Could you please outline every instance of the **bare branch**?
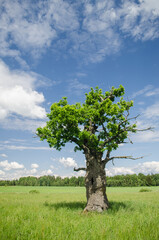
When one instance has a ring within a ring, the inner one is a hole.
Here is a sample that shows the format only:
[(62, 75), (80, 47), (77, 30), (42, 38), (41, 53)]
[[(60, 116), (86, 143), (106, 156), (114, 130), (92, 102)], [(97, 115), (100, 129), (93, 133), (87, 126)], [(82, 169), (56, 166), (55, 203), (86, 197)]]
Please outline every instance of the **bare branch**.
[(112, 93), (114, 92), (111, 90), (109, 96), (108, 96), (104, 98), (101, 96), (99, 96), (101, 101), (102, 102), (106, 100), (106, 99), (110, 99), (110, 100), (114, 98), (116, 96)]
[(140, 131), (145, 131), (149, 130), (153, 131), (154, 129), (154, 127), (149, 127), (145, 129), (135, 129), (133, 130)]
[(128, 139), (131, 144), (133, 144), (133, 143), (129, 136), (127, 136)]
[(85, 145), (83, 143), (82, 147), (85, 152), (90, 153), (90, 149)]
[(99, 96), (101, 100), (102, 103), (105, 99), (104, 100), (102, 96)]
[(82, 167), (83, 168), (74, 168), (74, 171), (82, 171), (80, 170), (86, 171), (86, 168)]
[(110, 161), (116, 158), (120, 159), (118, 158), (123, 159), (130, 159), (134, 160), (141, 159), (145, 156), (143, 156), (136, 158), (135, 158), (131, 156), (115, 156), (108, 159), (108, 161)]
[(131, 156), (115, 156), (110, 158), (106, 156), (106, 157), (102, 162), (106, 164), (107, 162), (112, 161), (113, 165), (114, 165), (114, 164), (113, 160), (118, 158), (119, 159), (128, 159), (135, 160), (144, 158), (144, 156), (139, 157), (135, 158)]
[(108, 150), (106, 155), (106, 159), (109, 159), (110, 155), (110, 151)]
[[(118, 130), (119, 130), (117, 134), (116, 135), (106, 139), (103, 144), (102, 147), (106, 146), (106, 145), (108, 142), (113, 140), (117, 138), (115, 137), (117, 137), (122, 133), (126, 131), (128, 132), (132, 132), (132, 130), (130, 128), (131, 126), (124, 127), (123, 129), (120, 129), (120, 127), (124, 122), (134, 119), (135, 119), (140, 115), (135, 116), (137, 117), (131, 117), (133, 118), (126, 119), (120, 122), (118, 126)], [(145, 129), (139, 129), (135, 128), (137, 129), (134, 128), (134, 130), (138, 132), (139, 131), (145, 131), (152, 130), (152, 132), (154, 128), (153, 127), (149, 127)], [(128, 138), (131, 144), (132, 143), (133, 143), (129, 138), (128, 136)], [(127, 117), (129, 114), (128, 112), (128, 114)]]

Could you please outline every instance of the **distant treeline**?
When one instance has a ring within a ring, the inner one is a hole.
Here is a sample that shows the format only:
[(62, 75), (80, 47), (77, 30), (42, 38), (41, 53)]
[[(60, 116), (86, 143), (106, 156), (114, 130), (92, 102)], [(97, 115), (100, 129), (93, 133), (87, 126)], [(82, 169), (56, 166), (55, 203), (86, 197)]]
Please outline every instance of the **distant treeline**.
[[(22, 177), (18, 180), (0, 180), (0, 186), (84, 186), (85, 184), (85, 178), (83, 177), (75, 177), (67, 178), (69, 177), (64, 178), (52, 176), (45, 176), (37, 177), (30, 176), (26, 177)], [(126, 174), (128, 175), (118, 175), (111, 177), (106, 177), (108, 187), (116, 187), (121, 186), (125, 187), (132, 186), (130, 187), (137, 186), (159, 186), (159, 174), (143, 175), (145, 174), (139, 173), (138, 175), (134, 174), (132, 175)]]

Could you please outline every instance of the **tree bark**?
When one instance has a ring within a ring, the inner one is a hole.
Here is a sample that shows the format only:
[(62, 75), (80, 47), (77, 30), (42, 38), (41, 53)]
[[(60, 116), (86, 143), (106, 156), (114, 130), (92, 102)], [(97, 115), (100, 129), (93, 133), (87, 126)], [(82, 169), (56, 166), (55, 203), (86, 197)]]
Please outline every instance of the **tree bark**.
[(86, 166), (87, 164), (85, 180), (86, 190), (87, 204), (84, 210), (85, 211), (94, 211), (101, 212), (108, 209), (108, 200), (106, 194), (106, 182), (105, 165), (106, 164), (102, 163), (102, 157), (100, 153), (99, 156), (96, 156), (88, 154), (86, 156)]

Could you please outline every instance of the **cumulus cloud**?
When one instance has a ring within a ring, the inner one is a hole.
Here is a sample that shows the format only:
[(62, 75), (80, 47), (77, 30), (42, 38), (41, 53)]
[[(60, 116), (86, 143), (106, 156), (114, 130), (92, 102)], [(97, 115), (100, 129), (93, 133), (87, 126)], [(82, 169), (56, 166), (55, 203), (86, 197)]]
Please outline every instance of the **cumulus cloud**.
[(149, 174), (155, 174), (159, 172), (159, 162), (155, 161), (151, 161), (153, 162), (148, 162), (140, 163), (135, 166), (131, 167), (114, 167), (107, 169), (106, 170), (106, 174), (109, 176), (120, 175), (125, 174), (123, 175), (130, 174), (137, 174), (142, 173), (146, 175)]
[(35, 168), (34, 168), (30, 170), (30, 173), (33, 174), (37, 173), (37, 169)]
[(8, 171), (12, 169), (23, 169), (24, 167), (24, 165), (22, 164), (20, 164), (16, 162), (10, 162), (9, 164), (8, 160), (4, 160), (6, 161), (1, 161), (0, 164), (0, 168), (1, 166), (4, 170)]
[(65, 157), (62, 158), (58, 161), (66, 167), (77, 167), (77, 164), (74, 159), (69, 157), (67, 158), (63, 158)]
[(35, 169), (39, 168), (39, 165), (35, 163), (33, 163), (32, 165), (31, 163), (31, 168)]
[(142, 173), (150, 174), (153, 173), (158, 173), (159, 171), (159, 162), (155, 161), (151, 161), (153, 162), (149, 162), (139, 163), (137, 167), (133, 169), (136, 169), (134, 170)]
[(27, 117), (35, 119), (40, 118), (44, 118), (46, 115), (45, 109), (39, 105), (44, 102), (44, 97), (42, 93), (38, 93), (38, 92), (34, 90), (34, 85), (36, 80), (35, 76), (30, 73), (28, 73), (21, 71), (16, 71), (10, 70), (4, 62), (0, 61), (0, 119), (4, 119), (13, 114), (17, 114), (23, 117)]
[(40, 175), (42, 176), (45, 175), (49, 175), (53, 174), (52, 170), (50, 169), (42, 171)]
[(135, 173), (131, 168), (125, 167), (113, 167), (109, 169), (106, 169), (106, 174), (109, 176), (119, 175), (126, 174), (134, 174)]
[(86, 174), (86, 172), (82, 170), (80, 171), (79, 171), (74, 174), (76, 177), (85, 176)]

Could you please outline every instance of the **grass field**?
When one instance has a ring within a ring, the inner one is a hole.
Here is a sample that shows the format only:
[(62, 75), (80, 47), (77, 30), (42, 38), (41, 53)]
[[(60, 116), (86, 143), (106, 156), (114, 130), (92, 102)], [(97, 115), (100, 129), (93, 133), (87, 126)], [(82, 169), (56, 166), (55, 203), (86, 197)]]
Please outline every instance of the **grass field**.
[[(85, 192), (85, 188), (81, 187), (23, 187), (17, 186), (15, 187), (0, 187), (0, 240), (39, 240), (43, 239), (48, 240), (73, 240), (96, 240), (100, 239), (113, 240), (129, 240), (159, 240), (159, 187), (148, 187), (152, 192), (138, 192), (142, 187), (122, 188), (107, 188), (107, 193), (110, 204), (110, 209), (106, 212), (100, 214), (98, 213), (82, 213), (86, 203)], [(36, 190), (40, 193), (28, 193), (33, 190)]]

